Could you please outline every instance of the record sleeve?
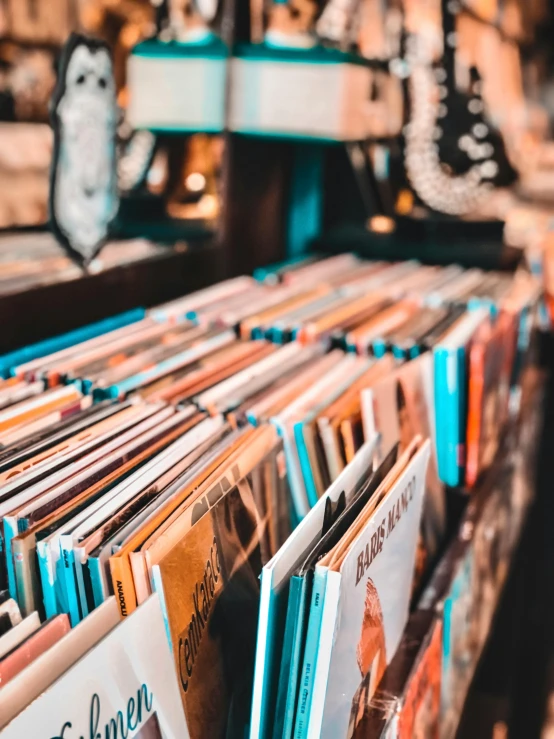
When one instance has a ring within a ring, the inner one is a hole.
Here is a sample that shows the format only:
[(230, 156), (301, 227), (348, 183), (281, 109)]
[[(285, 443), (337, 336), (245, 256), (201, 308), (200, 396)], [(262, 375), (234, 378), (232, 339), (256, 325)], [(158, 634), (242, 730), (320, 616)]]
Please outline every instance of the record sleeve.
[[(91, 645), (91, 649), (79, 659), (57, 680), (45, 686), (44, 692), (5, 727), (2, 734), (7, 739), (35, 736), (39, 725), (44, 736), (70, 736), (69, 731), (77, 736), (86, 736), (89, 732), (125, 736), (129, 739), (188, 739), (189, 735), (179, 698), (174, 669), (172, 664), (158, 598), (154, 596), (134, 614)], [(67, 637), (58, 644), (63, 647)]]
[[(334, 519), (351, 500), (362, 484), (372, 472), (376, 438), (366, 443), (353, 460), (298, 526), (272, 559), (263, 569), (261, 579), (261, 598), (257, 637), (255, 677), (250, 730), (250, 739), (260, 739), (271, 734), (274, 723), (283, 725), (282, 714), (284, 707), (278, 707), (279, 672), (287, 673), (287, 666), (290, 662), (291, 635), (287, 636), (286, 627), (287, 600), (294, 597), (292, 592), (291, 575), (301, 565), (320, 537), (324, 535)], [(283, 734), (275, 728), (275, 737)]]
[(37, 631), (41, 624), (38, 614), (36, 611), (16, 625), (11, 627), (8, 632), (3, 635), (0, 639), (0, 660), (18, 646), (36, 631)]
[(153, 569), (154, 584), (162, 599), (162, 606), (179, 680), (179, 686), (191, 739), (241, 735), (248, 725), (255, 654), (255, 638), (259, 599), (259, 577), (262, 567), (261, 541), (264, 534), (264, 525), (258, 516), (250, 485), (243, 479), (212, 507)]
[(468, 375), (468, 359), (471, 342), (479, 326), (489, 319), (489, 311), (485, 308), (480, 308), (462, 316), (433, 348), (437, 452), (439, 478), (449, 486), (458, 486), (463, 480), (466, 457)]
[(64, 614), (47, 621), (28, 637), (0, 660), (0, 685), (3, 687), (26, 667), (60, 640), (70, 629), (69, 618)]
[(418, 450), (364, 524), (358, 518), (360, 529), (337, 564), (327, 569), (322, 608), (320, 640), (313, 682), (313, 698), (310, 705), (301, 695), (296, 722), (296, 735), (334, 739), (338, 736), (352, 737), (357, 724), (374, 692), (386, 666), (396, 651), (407, 620), (419, 526), (424, 494), (425, 475), (430, 452), (428, 440)]
[[(130, 559), (132, 553), (139, 550), (144, 543), (158, 532), (160, 528), (168, 525), (169, 518), (181, 512), (183, 506), (188, 508), (190, 495), (201, 486), (225, 461), (229, 462), (242, 447), (247, 440), (251, 440), (255, 433), (254, 429), (244, 429), (232, 436), (227, 443), (223, 445), (216, 456), (208, 461), (204, 466), (200, 465), (195, 471), (194, 479), (185, 478), (182, 486), (165, 503), (153, 517), (148, 519), (139, 529), (131, 534), (118, 551), (114, 553), (109, 562), (114, 592), (118, 594), (118, 603), (122, 618), (127, 616), (137, 607), (137, 599)], [(222, 491), (219, 485), (218, 492)]]

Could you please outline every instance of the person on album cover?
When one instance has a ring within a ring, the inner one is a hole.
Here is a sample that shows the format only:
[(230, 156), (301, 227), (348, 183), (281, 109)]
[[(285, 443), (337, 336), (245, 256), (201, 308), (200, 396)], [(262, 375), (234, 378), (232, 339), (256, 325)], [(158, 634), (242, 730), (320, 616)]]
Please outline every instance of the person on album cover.
[(385, 636), (382, 610), (378, 593), (372, 579), (368, 578), (366, 585), (366, 594), (360, 639), (357, 646), (357, 661), (362, 677), (362, 681), (355, 695), (352, 703), (348, 737), (352, 736), (366, 709), (386, 669), (386, 651)]

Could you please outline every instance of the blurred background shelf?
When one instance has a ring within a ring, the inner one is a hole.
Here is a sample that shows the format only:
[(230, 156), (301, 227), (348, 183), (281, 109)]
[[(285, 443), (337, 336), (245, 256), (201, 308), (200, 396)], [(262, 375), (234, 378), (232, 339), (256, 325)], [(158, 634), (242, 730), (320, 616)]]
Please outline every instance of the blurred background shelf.
[(39, 271), (32, 282), (27, 282), (14, 289), (13, 280), (9, 291), (0, 284), (0, 320), (2, 327), (0, 338), (0, 352), (5, 352), (139, 306), (148, 307), (174, 298), (222, 279), (225, 267), (222, 250), (212, 240), (188, 245), (183, 243), (174, 247), (155, 246), (145, 241), (139, 258), (122, 260), (126, 242), (108, 245), (92, 268), (90, 274), (84, 274), (64, 257), (57, 246), (56, 259), (67, 262), (64, 267), (49, 275)]

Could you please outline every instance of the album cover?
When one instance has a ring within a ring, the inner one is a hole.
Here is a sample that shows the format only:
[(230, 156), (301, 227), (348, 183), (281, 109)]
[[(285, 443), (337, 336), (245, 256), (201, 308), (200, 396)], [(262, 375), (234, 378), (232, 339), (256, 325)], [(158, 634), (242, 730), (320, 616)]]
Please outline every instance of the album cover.
[(417, 608), (410, 616), (399, 647), (354, 734), (354, 739), (364, 739), (369, 736), (384, 739), (438, 739), (439, 735), (442, 644), (442, 620), (436, 613), (436, 597), (423, 608)]
[(462, 316), (433, 349), (436, 428), (438, 466), (439, 478), (448, 485), (456, 486), (462, 483), (465, 466), (466, 451), (468, 378), (468, 359), (470, 345), (475, 333), (481, 324), (489, 320), (489, 311), (485, 308), (480, 308)]
[(61, 640), (63, 636), (69, 632), (70, 626), (68, 616), (64, 614), (55, 617), (42, 624), (37, 630), (29, 635), (22, 643), (17, 645), (0, 660), (0, 686), (4, 686), (38, 657), (49, 649), (56, 643)]
[(218, 443), (226, 443), (232, 431), (227, 425), (223, 425), (220, 430), (185, 456), (178, 468), (184, 468), (185, 472), (177, 477), (174, 481), (158, 492), (156, 496), (147, 506), (119, 528), (112, 536), (105, 541), (100, 542), (88, 555), (88, 575), (91, 585), (92, 596), (95, 606), (101, 605), (113, 591), (113, 586), (110, 574), (109, 559), (112, 555), (120, 550), (125, 541), (151, 519), (156, 516), (157, 511), (183, 486), (183, 475), (190, 475), (194, 467), (201, 463), (207, 465), (217, 455)]
[[(151, 539), (155, 539), (162, 528), (168, 528), (174, 520), (189, 509), (186, 520), (180, 522), (190, 525), (192, 513), (196, 510), (190, 506), (194, 492), (199, 497), (206, 489), (206, 482), (213, 479), (211, 475), (223, 464), (227, 473), (231, 460), (235, 461), (236, 455), (243, 447), (247, 439), (254, 437), (254, 429), (245, 429), (234, 434), (217, 446), (217, 452), (208, 459), (199, 461), (189, 472), (180, 478), (181, 483), (164, 504), (136, 530), (132, 531), (110, 558), (109, 562), (113, 591), (118, 594), (118, 603), (122, 617), (126, 617), (135, 610), (138, 604), (134, 579), (136, 572), (130, 563), (133, 553), (141, 554), (142, 547)], [(142, 575), (146, 582), (146, 588), (150, 588), (145, 562), (142, 568)], [(169, 538), (159, 546), (170, 548), (174, 542)], [(220, 484), (213, 487), (221, 494), (222, 488)], [(228, 482), (225, 475), (220, 476)]]
[[(291, 575), (302, 563), (316, 543), (329, 527), (332, 521), (352, 498), (372, 470), (376, 441), (375, 437), (361, 448), (351, 464), (347, 466), (310, 512), (300, 523), (271, 560), (263, 568), (261, 578), (261, 597), (258, 623), (255, 673), (250, 730), (250, 739), (263, 739), (271, 733), (274, 725), (283, 724), (284, 706), (278, 706), (279, 673), (283, 671), (283, 682), (289, 685), (289, 678), (285, 677), (290, 660), (289, 652), (292, 647), (292, 634), (288, 636), (285, 627), (287, 620), (287, 605), (290, 598), (294, 598)], [(283, 732), (275, 728), (275, 736), (281, 736)]]
[[(46, 685), (43, 692), (3, 729), (3, 736), (9, 739), (35, 736), (39, 725), (45, 736), (68, 736), (69, 729), (77, 736), (86, 735), (92, 730), (95, 736), (100, 733), (108, 735), (115, 731), (129, 739), (188, 739), (189, 735), (179, 696), (175, 672), (170, 654), (158, 597), (154, 596), (130, 617), (97, 640), (60, 678)], [(31, 665), (26, 671), (28, 678), (32, 675), (35, 666)], [(58, 644), (62, 648), (67, 637)], [(66, 700), (68, 695), (74, 696), (71, 701)]]
[(407, 620), (430, 447), (427, 441), (416, 446), (411, 459), (402, 470), (400, 462), (396, 474), (393, 469), (390, 487), (384, 489), (379, 498), (369, 504), (367, 518), (359, 517), (354, 530), (331, 558), (329, 568), (318, 564), (316, 572), (325, 570), (325, 586), (319, 607), (322, 611), (316, 662), (309, 665), (312, 696), (300, 694), (294, 735), (311, 738), (334, 739), (338, 736), (352, 737), (356, 727), (375, 691), (387, 665), (395, 654)]
[(242, 735), (248, 726), (255, 655), (255, 643), (259, 598), (259, 577), (262, 567), (261, 545), (265, 524), (258, 515), (250, 484), (243, 478), (208, 511), (153, 569), (154, 585), (162, 598), (162, 605), (179, 681), (179, 686), (191, 739)]

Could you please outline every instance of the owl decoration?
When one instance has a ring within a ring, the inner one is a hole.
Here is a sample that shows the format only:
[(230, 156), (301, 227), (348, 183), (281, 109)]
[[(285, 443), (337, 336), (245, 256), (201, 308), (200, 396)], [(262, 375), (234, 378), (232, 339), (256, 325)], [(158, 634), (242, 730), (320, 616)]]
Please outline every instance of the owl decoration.
[(116, 144), (118, 113), (111, 55), (105, 42), (72, 33), (62, 51), (57, 82), (51, 105), (51, 119), (54, 132), (54, 150), (51, 170), (50, 209), (52, 228), (57, 238), (75, 260), (86, 267), (97, 254), (109, 236), (110, 226), (118, 211), (117, 165)]

